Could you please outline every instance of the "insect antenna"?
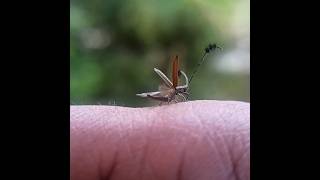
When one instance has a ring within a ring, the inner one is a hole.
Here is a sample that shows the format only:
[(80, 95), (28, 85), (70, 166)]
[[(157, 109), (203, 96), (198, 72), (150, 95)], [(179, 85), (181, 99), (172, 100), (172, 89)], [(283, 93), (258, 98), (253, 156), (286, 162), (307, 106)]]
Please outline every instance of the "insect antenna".
[(191, 76), (188, 83), (190, 86), (190, 83), (194, 76), (197, 72), (199, 68), (202, 64), (209, 53), (214, 50), (218, 48), (218, 49), (222, 50), (223, 49), (215, 44), (209, 44), (205, 49), (205, 51), (201, 59), (198, 63)]

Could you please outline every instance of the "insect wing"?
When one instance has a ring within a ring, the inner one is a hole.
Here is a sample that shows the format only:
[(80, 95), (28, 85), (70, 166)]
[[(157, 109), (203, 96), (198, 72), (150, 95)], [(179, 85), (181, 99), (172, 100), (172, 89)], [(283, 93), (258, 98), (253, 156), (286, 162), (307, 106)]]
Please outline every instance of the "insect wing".
[(150, 92), (137, 94), (135, 95), (142, 97), (155, 96), (159, 96), (160, 94), (160, 92), (158, 91), (154, 92)]
[(173, 58), (172, 73), (172, 77), (173, 87), (176, 88), (178, 84), (178, 78), (179, 64), (179, 60), (178, 56), (175, 56), (174, 60)]
[(167, 87), (171, 88), (173, 85), (172, 83), (167, 76), (158, 69), (156, 68), (154, 68), (154, 70), (160, 77), (163, 81)]

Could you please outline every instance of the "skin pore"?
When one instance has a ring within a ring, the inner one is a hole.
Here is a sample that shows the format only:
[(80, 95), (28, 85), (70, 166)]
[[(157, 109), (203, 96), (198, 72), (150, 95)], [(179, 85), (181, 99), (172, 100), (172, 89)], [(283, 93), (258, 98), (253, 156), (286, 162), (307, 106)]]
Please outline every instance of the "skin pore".
[(70, 148), (70, 167), (72, 180), (96, 180), (100, 179), (107, 180), (150, 180), (154, 179), (165, 180), (210, 180), (250, 180), (250, 103), (231, 101), (207, 101), (193, 101), (161, 106), (142, 108), (133, 108), (114, 106), (71, 106), (70, 119), (70, 133), (71, 137)]

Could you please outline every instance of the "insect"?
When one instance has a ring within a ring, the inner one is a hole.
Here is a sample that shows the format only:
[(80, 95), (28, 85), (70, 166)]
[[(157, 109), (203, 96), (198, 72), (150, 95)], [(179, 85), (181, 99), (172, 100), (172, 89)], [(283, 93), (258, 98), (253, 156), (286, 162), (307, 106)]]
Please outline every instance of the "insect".
[[(154, 92), (150, 92), (138, 94), (135, 95), (146, 98), (150, 98), (156, 100), (169, 103), (172, 101), (177, 102), (181, 101), (185, 101), (187, 100), (188, 92), (187, 94), (188, 85), (189, 81), (187, 76), (183, 71), (179, 70), (179, 58), (180, 57), (176, 56), (173, 58), (172, 65), (172, 83), (169, 79), (163, 72), (156, 68), (154, 68), (154, 70), (160, 77), (164, 83), (164, 84), (159, 86), (159, 91)], [(178, 82), (181, 75), (185, 78), (185, 84), (180, 86), (178, 86)]]
[[(150, 98), (156, 100), (161, 101), (160, 105), (163, 102), (167, 102), (168, 104), (172, 101), (176, 102), (188, 100), (189, 96), (188, 90), (192, 79), (196, 73), (200, 66), (204, 61), (206, 56), (213, 50), (218, 49), (216, 48), (223, 49), (214, 44), (209, 44), (205, 49), (204, 55), (202, 56), (201, 60), (197, 65), (191, 76), (190, 80), (185, 73), (179, 69), (179, 60), (178, 56), (175, 56), (172, 63), (172, 83), (167, 76), (158, 69), (154, 67), (154, 70), (160, 77), (164, 83), (164, 85), (160, 85), (158, 91), (138, 94), (135, 95), (145, 98)], [(178, 87), (178, 83), (180, 75), (184, 76), (185, 80), (185, 84)]]

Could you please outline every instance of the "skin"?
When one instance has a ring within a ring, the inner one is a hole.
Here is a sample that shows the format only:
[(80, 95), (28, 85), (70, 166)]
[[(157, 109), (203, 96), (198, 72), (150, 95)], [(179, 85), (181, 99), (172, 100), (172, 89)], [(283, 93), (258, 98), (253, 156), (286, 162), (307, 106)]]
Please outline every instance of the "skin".
[(150, 180), (154, 179), (165, 180), (234, 180), (250, 180), (250, 103), (231, 101), (191, 101), (176, 104), (144, 108), (132, 108), (113, 106), (71, 106), (70, 118), (71, 126), (71, 141), (70, 145), (71, 161), (71, 180), (96, 180), (100, 179), (107, 180)]

